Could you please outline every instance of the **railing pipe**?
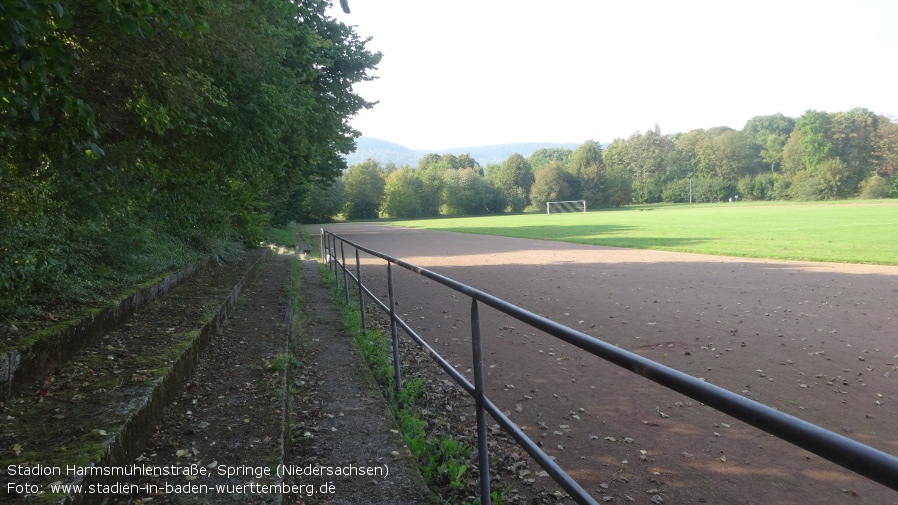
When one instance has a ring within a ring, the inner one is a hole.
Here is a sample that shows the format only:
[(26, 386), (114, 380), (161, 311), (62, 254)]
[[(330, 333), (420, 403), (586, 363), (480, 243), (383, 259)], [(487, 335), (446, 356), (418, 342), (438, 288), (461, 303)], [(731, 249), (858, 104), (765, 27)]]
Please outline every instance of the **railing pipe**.
[(440, 355), (401, 318), (397, 318), (396, 322), (424, 351), (428, 355), (457, 383), (470, 395), (474, 396), (475, 387), (468, 380)]
[(327, 238), (327, 263), (328, 269), (333, 268), (334, 272), (334, 279), (337, 280), (337, 259), (335, 255), (337, 254), (337, 237), (328, 233)]
[(507, 431), (530, 456), (534, 458), (541, 467), (580, 505), (598, 505), (596, 501), (571, 477), (512, 421), (488, 398), (484, 398), (484, 408), (497, 422), (500, 426)]
[(476, 412), (478, 440), (478, 453), (480, 477), (481, 499), (481, 505), (491, 505), (490, 476), (487, 432), (486, 413), (484, 409), (484, 389), (480, 321), (477, 301), (472, 299), (471, 304), (471, 336), (473, 356), (473, 364), (475, 395), (474, 393)]
[(389, 315), (391, 323), (391, 330), (392, 348), (394, 368), (394, 383), (396, 398), (398, 398), (402, 386), (401, 380), (401, 376), (398, 340), (399, 340), (395, 309), (395, 299), (392, 268), (392, 263), (387, 261), (388, 292), (389, 296)]
[(367, 335), (367, 328), (363, 286), (361, 277), (360, 260), (360, 255), (359, 250), (357, 247), (355, 252), (356, 264), (356, 280), (358, 288), (359, 309), (361, 318), (362, 330), (363, 335)]
[(341, 266), (343, 282), (345, 302), (348, 306), (349, 302), (349, 297), (347, 275), (347, 271), (345, 257), (344, 243), (345, 242), (341, 241), (340, 246), (340, 251), (342, 264), (339, 266)]
[[(607, 343), (516, 306), (494, 296), (428, 270), (367, 248), (335, 235), (338, 239), (374, 256), (389, 261), (461, 293), (590, 353), (718, 410), (894, 490), (898, 490), (898, 458), (764, 405)], [(455, 379), (458, 373), (438, 361)], [(431, 352), (431, 348), (415, 335), (414, 339)], [(401, 326), (407, 330), (407, 325), (400, 319)]]

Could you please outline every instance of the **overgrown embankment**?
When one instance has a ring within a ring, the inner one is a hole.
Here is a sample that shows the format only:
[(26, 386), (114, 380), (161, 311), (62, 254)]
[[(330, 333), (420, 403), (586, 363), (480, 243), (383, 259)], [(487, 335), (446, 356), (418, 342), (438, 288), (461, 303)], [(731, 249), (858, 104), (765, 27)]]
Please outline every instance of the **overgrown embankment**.
[(308, 193), (338, 178), (346, 164), (340, 155), (353, 151), (356, 133), (346, 122), (359, 111), (374, 105), (352, 91), (353, 84), (367, 79), (380, 59), (352, 29), (327, 14), (328, 2), (296, 2), (285, 0), (214, 2), (154, 0), (85, 2), (79, 1), (4, 2), (0, 114), (0, 337), (25, 331), (29, 321), (65, 319), (82, 305), (101, 302), (120, 289), (198, 259), (232, 250), (234, 245), (258, 245), (265, 225), (285, 223), (315, 210), (304, 201)]

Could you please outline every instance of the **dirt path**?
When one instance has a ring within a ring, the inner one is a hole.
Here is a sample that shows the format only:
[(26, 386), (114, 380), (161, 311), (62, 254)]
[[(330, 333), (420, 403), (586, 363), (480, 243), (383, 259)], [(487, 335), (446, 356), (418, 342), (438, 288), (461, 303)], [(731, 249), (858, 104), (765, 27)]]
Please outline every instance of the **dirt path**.
[[(364, 475), (352, 474), (345, 476), (316, 476), (309, 481), (318, 491), (324, 485), (333, 485), (329, 494), (317, 493), (304, 499), (306, 504), (361, 505), (391, 505), (432, 502), (413, 464), (391, 414), (372, 379), (353, 339), (342, 331), (331, 293), (322, 285), (317, 261), (307, 260), (302, 262), (303, 282), (302, 289), (303, 319), (297, 321), (305, 366), (298, 378), (303, 384), (294, 410), (294, 442), (291, 448), (291, 465), (304, 468), (317, 466), (332, 470), (362, 468), (382, 470), (384, 475)], [(300, 479), (287, 479), (287, 483), (299, 483)]]
[[(352, 240), (481, 289), (608, 342), (892, 454), (898, 453), (898, 343), (894, 335), (898, 317), (898, 267), (751, 260), (612, 248), (396, 228), (380, 225), (335, 225), (329, 229)], [(600, 501), (645, 503), (820, 504), (834, 503), (897, 504), (897, 493), (722, 414), (582, 352), (497, 313), (482, 311), (488, 394)], [(395, 281), (401, 314), (462, 371), (471, 367), (467, 300), (407, 272), (398, 272)], [(372, 283), (378, 296), (386, 296), (384, 262), (363, 256), (363, 277)]]

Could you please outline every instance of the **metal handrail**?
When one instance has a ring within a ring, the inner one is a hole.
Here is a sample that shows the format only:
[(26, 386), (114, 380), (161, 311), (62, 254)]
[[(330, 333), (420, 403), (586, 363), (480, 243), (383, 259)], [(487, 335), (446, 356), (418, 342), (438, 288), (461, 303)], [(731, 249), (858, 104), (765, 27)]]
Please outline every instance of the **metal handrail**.
[[(481, 461), (481, 503), (490, 504), (489, 479), (485, 423), (480, 419), (485, 411), (520, 444), (577, 503), (590, 504), (598, 503), (589, 495), (484, 395), (480, 374), (481, 367), (478, 302), (484, 304), (594, 355), (711, 407), (894, 490), (898, 490), (898, 457), (889, 454), (739, 395), (717, 386), (597, 339), (474, 288), (426, 269), (360, 245), (322, 229), (322, 246), (333, 266), (336, 277), (338, 267), (343, 270), (344, 290), (348, 290), (345, 258), (341, 265), (335, 256), (337, 240), (342, 251), (344, 243), (356, 249), (356, 271), (360, 273), (358, 252), (362, 251), (387, 261), (390, 290), (390, 307), (384, 304), (349, 270), (348, 275), (359, 290), (367, 295), (383, 310), (390, 314), (394, 349), (398, 338), (397, 326), (401, 327), (417, 343), (469, 394), (475, 398), (478, 417), (478, 443)], [(395, 315), (391, 263), (407, 269), (471, 298), (472, 345), (474, 352), (475, 385), (470, 383), (427, 343), (403, 320)], [(395, 374), (399, 388), (399, 361), (394, 353)]]

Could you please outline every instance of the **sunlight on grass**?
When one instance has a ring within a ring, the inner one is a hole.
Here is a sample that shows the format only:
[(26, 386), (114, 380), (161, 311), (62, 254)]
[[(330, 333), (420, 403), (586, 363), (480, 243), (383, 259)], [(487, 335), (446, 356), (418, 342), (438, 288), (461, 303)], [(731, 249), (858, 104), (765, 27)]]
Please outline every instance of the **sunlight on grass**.
[(892, 200), (840, 202), (825, 204), (751, 203), (692, 205), (662, 205), (566, 214), (532, 214), (407, 221), (395, 221), (396, 225), (426, 229), (557, 241), (573, 243), (745, 257), (897, 265), (898, 258), (898, 202)]

